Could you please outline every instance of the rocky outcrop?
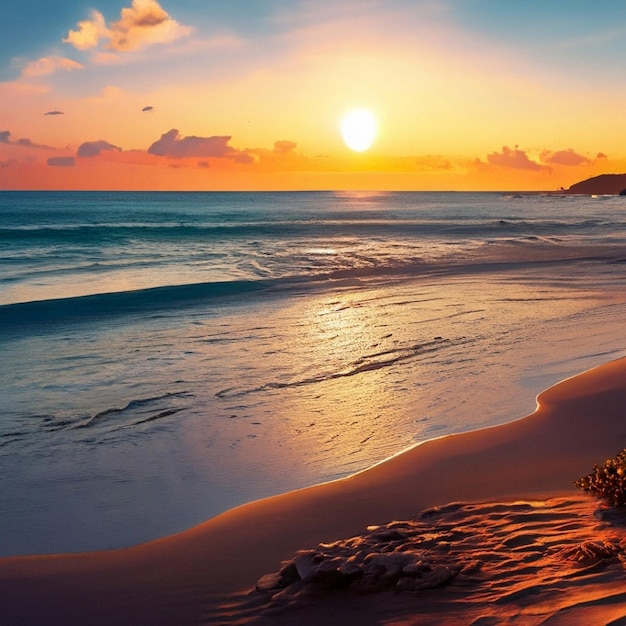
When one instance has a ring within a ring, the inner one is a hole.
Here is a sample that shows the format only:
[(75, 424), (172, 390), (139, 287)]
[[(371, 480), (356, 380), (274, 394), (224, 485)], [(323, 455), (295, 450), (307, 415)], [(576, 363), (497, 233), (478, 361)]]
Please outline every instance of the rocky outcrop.
[(602, 195), (621, 195), (622, 191), (626, 190), (626, 174), (602, 174), (574, 184), (564, 193), (575, 194)]

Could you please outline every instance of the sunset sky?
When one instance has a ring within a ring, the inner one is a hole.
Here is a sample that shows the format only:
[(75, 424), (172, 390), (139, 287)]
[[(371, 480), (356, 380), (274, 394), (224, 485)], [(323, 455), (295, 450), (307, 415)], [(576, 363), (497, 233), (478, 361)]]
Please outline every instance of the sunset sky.
[[(3, 5), (0, 23), (0, 189), (376, 189), (457, 190), (554, 190), (597, 174), (626, 172), (626, 63), (626, 4), (621, 0), (549, 0), (520, 3), (497, 0), (232, 0), (226, 3), (203, 0), (69, 0), (22, 0)], [(357, 153), (346, 146), (340, 132), (340, 119), (354, 108), (366, 108), (377, 118), (378, 133), (370, 149)]]

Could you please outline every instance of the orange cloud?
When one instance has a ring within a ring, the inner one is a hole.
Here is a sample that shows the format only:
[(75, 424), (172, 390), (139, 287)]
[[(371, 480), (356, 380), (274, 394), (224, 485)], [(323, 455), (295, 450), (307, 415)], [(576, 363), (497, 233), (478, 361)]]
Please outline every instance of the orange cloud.
[(542, 162), (567, 166), (576, 166), (584, 164), (591, 164), (592, 161), (588, 158), (575, 152), (572, 148), (555, 151), (543, 150), (540, 155)]
[(274, 142), (274, 153), (285, 153), (292, 152), (297, 147), (297, 143), (290, 141), (283, 140)]
[(85, 50), (96, 47), (102, 39), (110, 38), (111, 32), (106, 25), (104, 17), (100, 12), (93, 10), (91, 13), (91, 19), (78, 22), (78, 26), (77, 30), (69, 31), (67, 36), (63, 41), (71, 44), (79, 50)]
[(106, 41), (106, 49), (118, 51), (129, 51), (142, 48), (156, 44), (170, 43), (190, 34), (192, 29), (172, 19), (156, 0), (132, 0), (131, 7), (122, 9), (120, 19), (107, 25), (102, 13), (94, 10), (91, 14), (91, 19), (78, 22), (76, 30), (71, 30), (63, 41), (72, 45), (79, 50), (85, 50), (98, 47), (102, 41)]
[(83, 65), (77, 62), (67, 58), (58, 56), (50, 56), (41, 58), (26, 65), (22, 72), (23, 76), (28, 77), (48, 75), (60, 70), (70, 71), (84, 69)]
[(531, 160), (524, 151), (520, 150), (517, 145), (513, 150), (509, 146), (504, 146), (501, 153), (493, 152), (487, 156), (487, 164), (499, 167), (535, 171), (550, 171), (551, 168)]

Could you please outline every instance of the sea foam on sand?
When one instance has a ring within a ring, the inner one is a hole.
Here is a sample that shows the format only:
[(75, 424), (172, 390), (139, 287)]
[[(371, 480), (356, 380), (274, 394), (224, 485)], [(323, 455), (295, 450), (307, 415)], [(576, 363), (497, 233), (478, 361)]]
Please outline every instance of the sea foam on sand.
[(252, 503), (222, 514), (186, 532), (128, 549), (95, 553), (0, 559), (0, 624), (341, 624), (346, 623), (399, 625), (420, 624), (533, 624), (626, 624), (626, 578), (623, 562), (626, 546), (626, 524), (622, 515), (575, 489), (572, 482), (626, 446), (626, 359), (620, 359), (565, 381), (539, 395), (537, 410), (528, 417), (506, 425), (431, 440), (352, 477)]

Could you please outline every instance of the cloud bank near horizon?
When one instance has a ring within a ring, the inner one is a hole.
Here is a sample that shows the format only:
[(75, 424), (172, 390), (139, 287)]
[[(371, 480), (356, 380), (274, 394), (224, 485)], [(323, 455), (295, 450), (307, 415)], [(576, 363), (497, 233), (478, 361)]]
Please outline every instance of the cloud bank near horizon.
[[(211, 135), (207, 136), (183, 135), (177, 128), (172, 128), (146, 147), (125, 150), (120, 146), (103, 139), (81, 142), (72, 155), (53, 157), (47, 161), (49, 165), (80, 167), (76, 158), (107, 161), (111, 153), (120, 155), (116, 162), (135, 162), (148, 166), (157, 164), (148, 157), (165, 158), (176, 161), (172, 166), (190, 169), (210, 169), (212, 160), (216, 164), (221, 161), (265, 171), (283, 168), (318, 171), (329, 162), (328, 158), (306, 156), (297, 152), (297, 142), (289, 140), (276, 140), (271, 148), (239, 149), (231, 145), (232, 135)], [(398, 158), (388, 157), (386, 167), (418, 172), (454, 172), (489, 169), (505, 171), (512, 170), (551, 175), (555, 168), (573, 169), (588, 168), (595, 163), (609, 158), (601, 151), (593, 158), (578, 153), (571, 148), (554, 150), (546, 149), (530, 152), (516, 145), (512, 148), (507, 146), (487, 154), (485, 159), (475, 158), (473, 162), (466, 159), (458, 160), (451, 156), (433, 155)], [(38, 144), (27, 138), (13, 140), (10, 130), (0, 131), (0, 144), (17, 148), (56, 150), (50, 146)], [(335, 159), (330, 159), (335, 169), (349, 171), (352, 166), (346, 161), (342, 164)], [(19, 162), (10, 155), (2, 161), (4, 168), (10, 167)], [(380, 157), (376, 163), (381, 164)]]

